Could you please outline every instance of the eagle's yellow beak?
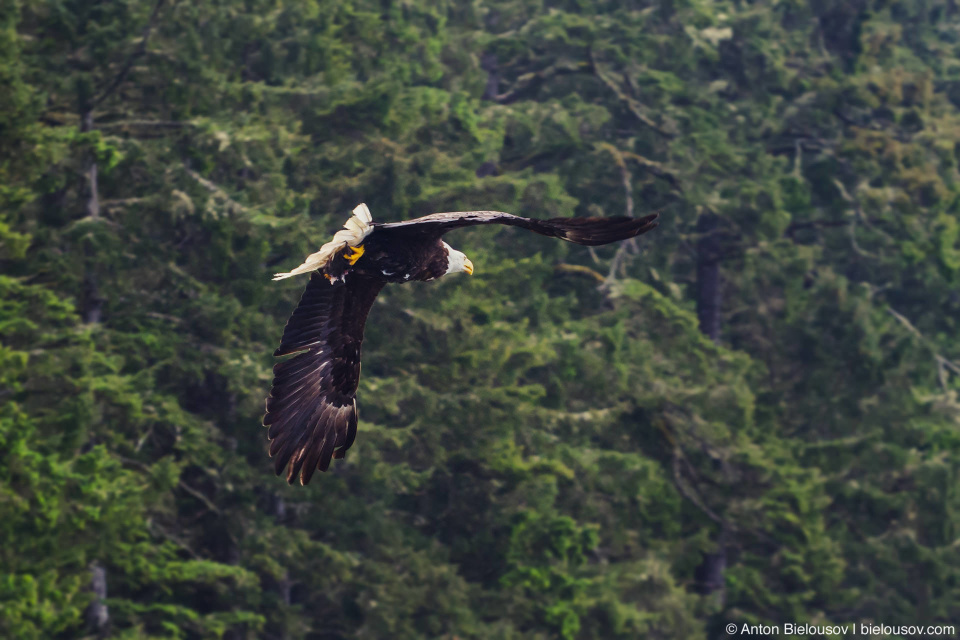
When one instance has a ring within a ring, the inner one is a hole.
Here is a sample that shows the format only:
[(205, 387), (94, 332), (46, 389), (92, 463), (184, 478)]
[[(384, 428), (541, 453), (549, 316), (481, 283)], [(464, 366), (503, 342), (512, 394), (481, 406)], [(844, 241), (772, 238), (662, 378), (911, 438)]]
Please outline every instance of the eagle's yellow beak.
[(465, 257), (463, 267), (464, 271), (470, 275), (474, 274), (474, 267), (472, 261)]

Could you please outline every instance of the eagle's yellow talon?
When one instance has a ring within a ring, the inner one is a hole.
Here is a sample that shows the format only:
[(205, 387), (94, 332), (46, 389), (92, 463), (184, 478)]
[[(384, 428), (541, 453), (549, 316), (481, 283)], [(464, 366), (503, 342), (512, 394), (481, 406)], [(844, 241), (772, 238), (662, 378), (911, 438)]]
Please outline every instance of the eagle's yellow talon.
[(365, 247), (362, 245), (355, 247), (351, 247), (351, 253), (345, 253), (344, 256), (349, 265), (353, 266), (365, 252)]

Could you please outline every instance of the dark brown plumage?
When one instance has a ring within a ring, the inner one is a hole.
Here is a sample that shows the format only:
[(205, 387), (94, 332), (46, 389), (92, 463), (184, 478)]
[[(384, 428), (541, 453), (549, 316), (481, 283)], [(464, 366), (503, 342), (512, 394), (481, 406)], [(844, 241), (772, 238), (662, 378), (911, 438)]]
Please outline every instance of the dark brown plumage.
[(657, 226), (659, 214), (653, 214), (640, 218), (623, 217), (555, 218), (544, 220), (525, 218), (497, 211), (461, 212), (439, 213), (397, 223), (374, 224), (375, 229), (391, 230), (416, 229), (418, 233), (435, 233), (440, 235), (456, 228), (486, 224), (500, 224), (524, 228), (545, 236), (561, 238), (578, 244), (590, 246), (602, 245), (640, 235)]
[(359, 380), (361, 346), (366, 318), (375, 298), (386, 282), (361, 276), (333, 284), (316, 271), (311, 277), (298, 306), (286, 325), (280, 345), (273, 355), (281, 356), (299, 352), (296, 356), (275, 365), (273, 388), (267, 402), (264, 424), (269, 426), (270, 453), (275, 459), (275, 469), (278, 475), (289, 462), (288, 481), (292, 483), (302, 469), (301, 483), (307, 484), (316, 469), (326, 471), (333, 457), (341, 458), (356, 438), (357, 416), (355, 395)]
[(343, 457), (356, 438), (358, 420), (355, 396), (359, 380), (361, 347), (366, 319), (378, 293), (388, 283), (431, 280), (456, 271), (473, 272), (473, 264), (461, 253), (440, 240), (442, 235), (451, 229), (482, 224), (506, 224), (591, 247), (637, 236), (657, 226), (657, 213), (643, 218), (560, 218), (537, 220), (494, 211), (439, 213), (399, 223), (374, 224), (365, 205), (359, 205), (342, 232), (294, 271), (276, 276), (282, 278), (314, 270), (298, 306), (286, 325), (276, 356), (297, 355), (274, 366), (274, 382), (267, 402), (264, 425), (269, 427), (270, 449), (278, 476), (287, 466), (287, 480), (291, 483), (299, 476), (301, 484), (307, 484), (316, 470), (327, 471), (332, 459)]

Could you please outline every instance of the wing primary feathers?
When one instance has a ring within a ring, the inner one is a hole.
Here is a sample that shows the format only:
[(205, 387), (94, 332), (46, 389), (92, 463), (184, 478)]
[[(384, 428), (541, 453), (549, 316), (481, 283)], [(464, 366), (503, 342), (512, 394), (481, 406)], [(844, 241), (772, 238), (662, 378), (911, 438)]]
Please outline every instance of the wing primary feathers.
[(587, 218), (556, 218), (543, 221), (530, 220), (534, 225), (519, 225), (541, 234), (553, 236), (581, 245), (592, 246), (602, 245), (634, 237), (645, 233), (658, 226), (659, 213), (655, 213), (641, 218), (618, 217), (602, 218), (595, 217)]
[(356, 438), (358, 423), (358, 415), (356, 406), (356, 402), (354, 399), (353, 408), (348, 417), (344, 440), (341, 446), (334, 451), (334, 459), (341, 459), (345, 457), (346, 452), (352, 445)]
[(298, 479), (305, 486), (317, 470), (327, 471), (332, 458), (342, 458), (356, 437), (357, 417), (355, 396), (359, 380), (361, 347), (366, 319), (375, 299), (385, 282), (357, 274), (347, 282), (332, 284), (319, 273), (314, 273), (307, 285), (301, 300), (286, 326), (276, 355), (297, 354), (275, 365), (273, 386), (267, 401), (263, 425), (268, 427), (269, 449), (277, 476), (287, 469), (286, 479), (291, 484)]
[(320, 450), (317, 463), (317, 467), (324, 472), (328, 470), (333, 454), (337, 439), (337, 435), (333, 429), (328, 430), (325, 438)]
[(374, 229), (392, 232), (397, 234), (428, 233), (439, 236), (451, 230), (469, 226), (496, 224), (521, 227), (542, 235), (559, 238), (582, 245), (593, 246), (605, 244), (641, 235), (658, 225), (659, 212), (639, 218), (621, 217), (555, 218), (544, 220), (521, 217), (498, 211), (466, 211), (433, 214), (398, 223), (374, 224)]
[[(304, 449), (305, 453), (304, 462), (300, 479), (301, 485), (305, 486), (311, 479), (317, 467), (322, 454), (323, 445), (330, 436), (328, 427), (332, 406), (327, 404), (322, 410), (314, 426), (310, 446)], [(293, 472), (292, 476), (288, 476), (287, 480), (291, 484), (295, 479), (297, 474)]]

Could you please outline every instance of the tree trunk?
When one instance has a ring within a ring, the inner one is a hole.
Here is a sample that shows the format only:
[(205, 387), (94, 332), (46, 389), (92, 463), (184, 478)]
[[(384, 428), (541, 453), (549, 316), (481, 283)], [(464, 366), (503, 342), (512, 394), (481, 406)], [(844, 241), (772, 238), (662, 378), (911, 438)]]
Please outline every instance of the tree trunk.
[[(98, 192), (98, 167), (95, 158), (90, 158), (86, 171), (88, 189), (87, 196), (86, 211), (87, 215), (95, 219), (99, 218), (100, 210), (100, 206)], [(92, 108), (81, 114), (81, 132), (87, 132), (93, 130), (93, 119)]]
[[(720, 272), (721, 244), (719, 219), (714, 213), (704, 212), (699, 218), (697, 225), (698, 240), (697, 247), (697, 313), (701, 332), (715, 342), (720, 342), (721, 328), (722, 283)], [(706, 555), (695, 573), (698, 591), (704, 594), (716, 593), (721, 607), (725, 598), (725, 582), (724, 573), (727, 566), (727, 527), (724, 521), (717, 539), (715, 552)]]
[(699, 238), (697, 246), (697, 313), (701, 332), (715, 342), (719, 341), (721, 329), (721, 309), (722, 297), (720, 269), (721, 246), (718, 217), (711, 213), (703, 213), (698, 220), (697, 231)]
[(719, 607), (723, 606), (725, 598), (725, 580), (724, 573), (727, 567), (728, 559), (727, 547), (728, 527), (724, 522), (717, 537), (715, 551), (705, 555), (701, 563), (695, 570), (696, 590), (705, 595), (716, 593)]
[(488, 73), (487, 81), (484, 93), (481, 99), (495, 101), (499, 93), (499, 83), (500, 79), (498, 70), (497, 57), (491, 53), (484, 53), (481, 59), (481, 68)]
[[(88, 246), (85, 250), (86, 262), (83, 287), (82, 305), (81, 310), (83, 321), (88, 324), (95, 324), (100, 323), (102, 316), (102, 309), (104, 300), (100, 293), (97, 279), (92, 262), (94, 257), (92, 249)], [(87, 183), (86, 201), (85, 210), (87, 216), (96, 221), (100, 215), (100, 208), (98, 188), (98, 167), (95, 157), (90, 157), (85, 172)], [(81, 131), (86, 132), (92, 130), (93, 126), (92, 108), (87, 105), (82, 105), (83, 112), (81, 116)]]
[(90, 566), (91, 575), (90, 588), (94, 595), (94, 599), (85, 611), (85, 617), (88, 627), (99, 635), (104, 635), (109, 625), (109, 611), (105, 602), (107, 595), (107, 577), (105, 569), (98, 562), (93, 562)]

